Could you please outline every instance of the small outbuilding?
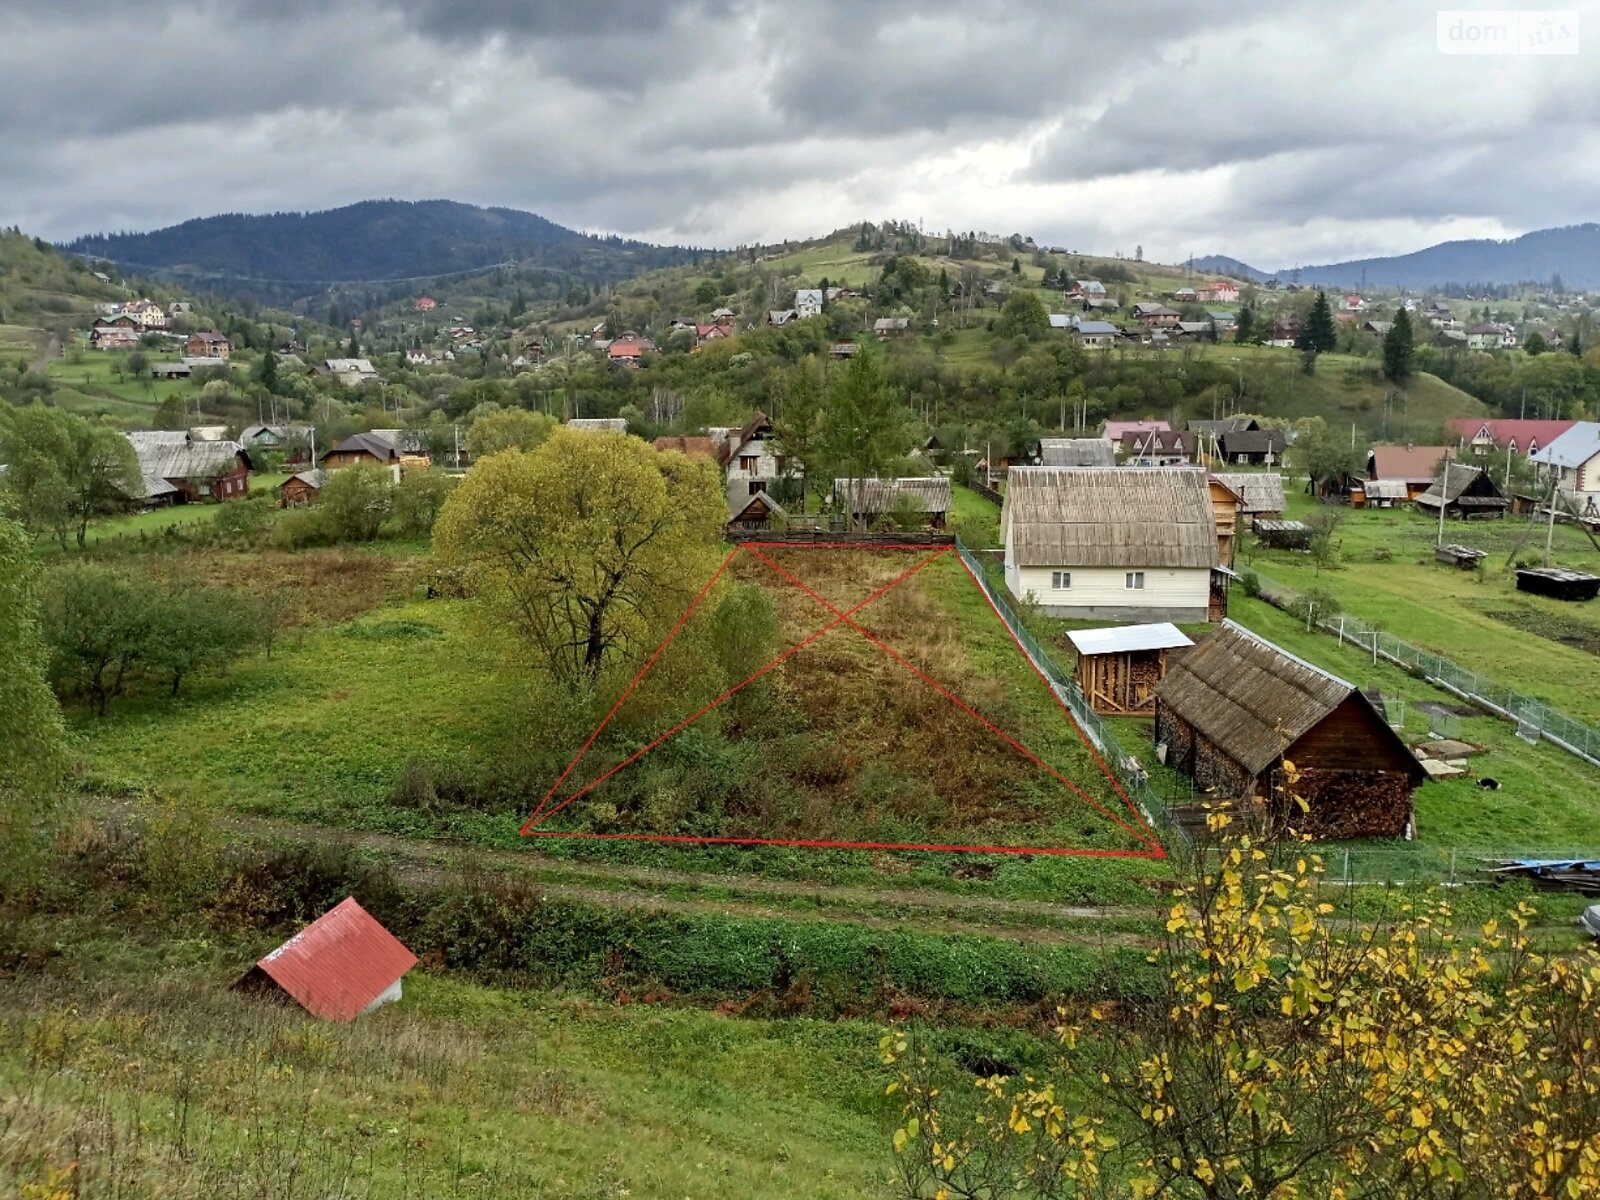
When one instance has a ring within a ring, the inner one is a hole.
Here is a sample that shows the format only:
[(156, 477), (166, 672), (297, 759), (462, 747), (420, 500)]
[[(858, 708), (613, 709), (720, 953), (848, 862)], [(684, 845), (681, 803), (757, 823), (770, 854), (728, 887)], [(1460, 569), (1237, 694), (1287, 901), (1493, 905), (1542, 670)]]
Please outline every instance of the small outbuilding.
[(1078, 438), (1044, 438), (1040, 440), (1040, 465), (1051, 467), (1071, 467), (1076, 468), (1111, 467), (1115, 465), (1115, 448), (1108, 439), (1099, 437)]
[(302, 507), (316, 502), (330, 474), (327, 470), (313, 469), (294, 474), (278, 487), (280, 508)]
[(1426, 776), (1419, 762), (1370, 701), (1355, 686), (1300, 659), (1229, 620), (1171, 667), (1157, 691), (1156, 732), (1158, 755), (1220, 801), (1249, 802), (1263, 807), (1271, 823), (1319, 838), (1410, 836), (1413, 817), (1412, 794)]
[(839, 511), (848, 512), (853, 522), (871, 524), (883, 519), (902, 517), (908, 522), (939, 529), (944, 529), (952, 503), (951, 481), (946, 475), (889, 479), (835, 479), (833, 495)]
[(1273, 519), (1281, 516), (1287, 506), (1282, 474), (1272, 472), (1241, 472), (1229, 473), (1217, 472), (1214, 477), (1243, 499), (1241, 514), (1253, 524), (1259, 519)]
[(1586, 601), (1595, 599), (1600, 593), (1600, 576), (1560, 568), (1546, 567), (1542, 568), (1526, 568), (1517, 570), (1517, 589), (1521, 591), (1567, 601)]
[(787, 513), (781, 504), (765, 491), (759, 491), (741, 499), (736, 506), (731, 505), (727, 528), (730, 533), (761, 533), (782, 527), (787, 521)]
[(402, 978), (419, 960), (352, 897), (348, 897), (259, 961), (232, 986), (234, 990), (292, 1000), (315, 1017), (346, 1022), (402, 997)]
[(1167, 673), (1170, 651), (1194, 646), (1192, 640), (1169, 622), (1073, 631), (1066, 636), (1077, 653), (1076, 681), (1096, 713), (1107, 716), (1149, 716), (1155, 712), (1157, 686)]
[(1307, 523), (1296, 520), (1258, 520), (1254, 523), (1253, 530), (1262, 545), (1272, 549), (1303, 551), (1310, 549), (1313, 531)]
[(1510, 503), (1486, 472), (1476, 467), (1450, 463), (1445, 478), (1433, 484), (1416, 502), (1418, 510), (1437, 517), (1442, 502), (1446, 516), (1464, 519), (1499, 518), (1505, 515)]

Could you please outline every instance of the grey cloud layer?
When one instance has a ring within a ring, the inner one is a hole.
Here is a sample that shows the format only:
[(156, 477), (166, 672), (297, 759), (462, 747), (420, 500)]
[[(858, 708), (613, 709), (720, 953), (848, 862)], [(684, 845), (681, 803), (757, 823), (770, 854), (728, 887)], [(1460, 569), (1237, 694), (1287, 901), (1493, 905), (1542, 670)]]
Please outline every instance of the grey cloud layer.
[[(1594, 218), (1600, 186), (1600, 78), (1592, 59), (1458, 59), (1434, 52), (1432, 5), (1382, 3), (1171, 6), (928, 0), (916, 7), (828, 0), (784, 6), (744, 0), (319, 0), (183, 0), (148, 9), (59, 0), (0, 15), (0, 220), (48, 236), (157, 225), (218, 211), (326, 207), (370, 196), (440, 196), (528, 208), (572, 225), (711, 244), (809, 234), (861, 217), (926, 216), (932, 225), (1023, 230), (1082, 249), (1221, 250), (1266, 261), (1412, 247), (1467, 220), (1510, 230)], [(1600, 39), (1598, 0), (1582, 0), (1592, 37)]]

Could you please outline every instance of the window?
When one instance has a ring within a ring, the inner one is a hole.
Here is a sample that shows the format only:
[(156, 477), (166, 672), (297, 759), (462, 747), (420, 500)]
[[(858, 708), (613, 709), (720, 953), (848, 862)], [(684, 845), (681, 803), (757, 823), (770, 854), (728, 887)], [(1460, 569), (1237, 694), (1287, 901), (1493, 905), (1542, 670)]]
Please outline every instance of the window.
[(749, 494), (754, 495), (764, 493), (767, 489), (766, 481), (762, 480), (757, 480), (749, 483)]
[(741, 455), (739, 461), (741, 471), (754, 472), (757, 466), (758, 456), (752, 455)]
[(1125, 588), (1129, 590), (1143, 590), (1145, 586), (1145, 573), (1142, 571), (1133, 571), (1125, 573)]
[(1067, 571), (1054, 571), (1052, 574), (1052, 590), (1059, 591), (1069, 590), (1071, 586), (1071, 573)]

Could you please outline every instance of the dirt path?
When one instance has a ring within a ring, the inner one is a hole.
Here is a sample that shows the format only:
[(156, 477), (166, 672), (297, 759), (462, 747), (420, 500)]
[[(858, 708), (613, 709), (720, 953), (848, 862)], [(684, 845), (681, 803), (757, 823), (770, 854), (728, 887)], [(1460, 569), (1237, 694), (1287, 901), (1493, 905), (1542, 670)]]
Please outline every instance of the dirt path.
[[(407, 838), (255, 818), (227, 818), (228, 827), (247, 834), (362, 847), (379, 853), (400, 877), (418, 883), (440, 883), (468, 868), (530, 880), (548, 895), (617, 907), (762, 918), (823, 919), (882, 929), (905, 928), (934, 933), (983, 935), (1031, 943), (1148, 946), (1153, 940), (1127, 931), (1095, 927), (1108, 920), (1155, 921), (1156, 908), (1077, 906), (909, 889), (862, 887), (603, 863), (579, 863), (531, 852), (499, 850), (437, 840)], [(713, 892), (706, 896), (684, 895), (685, 890)], [(782, 903), (795, 900), (809, 902), (810, 907)]]

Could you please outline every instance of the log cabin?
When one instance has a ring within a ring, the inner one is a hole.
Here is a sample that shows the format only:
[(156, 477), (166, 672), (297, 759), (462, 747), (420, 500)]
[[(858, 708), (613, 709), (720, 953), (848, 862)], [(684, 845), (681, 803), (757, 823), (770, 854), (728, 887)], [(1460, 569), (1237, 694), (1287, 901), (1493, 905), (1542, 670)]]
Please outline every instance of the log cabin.
[(1319, 838), (1408, 837), (1413, 829), (1413, 791), (1426, 778), (1420, 762), (1357, 687), (1308, 663), (1228, 620), (1222, 625), (1172, 667), (1156, 692), (1156, 750), (1168, 765), (1193, 777), (1197, 785), (1220, 801), (1240, 801), (1264, 811), (1270, 825)]

